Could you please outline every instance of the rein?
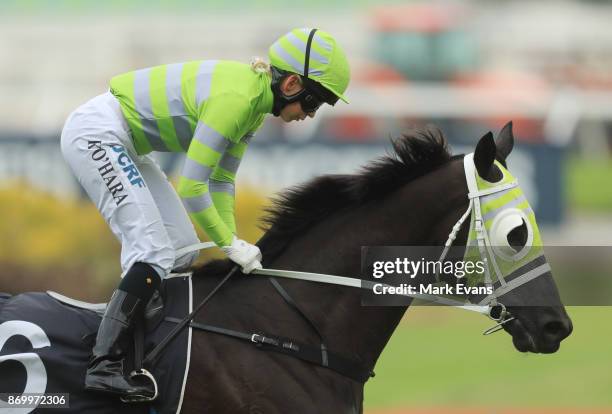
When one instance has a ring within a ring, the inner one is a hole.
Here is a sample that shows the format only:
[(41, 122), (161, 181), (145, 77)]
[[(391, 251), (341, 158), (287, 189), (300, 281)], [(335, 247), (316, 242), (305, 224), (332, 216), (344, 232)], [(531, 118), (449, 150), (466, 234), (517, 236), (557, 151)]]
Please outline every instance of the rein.
[[(285, 338), (255, 333), (245, 333), (193, 322), (193, 318), (222, 286), (238, 269), (237, 264), (191, 313), (181, 320), (174, 318), (165, 319), (178, 324), (145, 358), (143, 363), (152, 363), (165, 347), (187, 326), (248, 341), (262, 349), (288, 354), (308, 362), (331, 369), (357, 381), (364, 382), (375, 373), (358, 363), (328, 351), (318, 330), (282, 287), (274, 278), (277, 277), (337, 285), (371, 290), (375, 283), (370, 281), (334, 275), (276, 269), (255, 269), (251, 275), (267, 276), (284, 300), (305, 319), (321, 340), (320, 348), (317, 348)], [(493, 194), (507, 191), (518, 186), (516, 180), (480, 191), (477, 184), (475, 166), (472, 153), (464, 156), (464, 168), (468, 191), (469, 204), (467, 209), (451, 229), (439, 261), (443, 261), (468, 217), (473, 217), (475, 234), (479, 253), (485, 264), (485, 286), (494, 287), (491, 275), (495, 273), (501, 286), (477, 304), (468, 304), (455, 300), (435, 295), (402, 293), (401, 295), (434, 303), (450, 306), (483, 314), (497, 322), (494, 326), (484, 331), (482, 335), (488, 335), (502, 329), (503, 325), (515, 319), (498, 300), (498, 292), (505, 293), (550, 271), (549, 264), (544, 264), (507, 283), (495, 259), (485, 225), (481, 209), (481, 198)], [(215, 247), (213, 241), (191, 245), (177, 250), (176, 255), (180, 256), (188, 253)], [(389, 285), (376, 283), (384, 287), (392, 287)], [(491, 259), (491, 264), (487, 259), (487, 253)]]
[[(466, 211), (454, 225), (446, 241), (439, 262), (443, 261), (468, 217), (474, 215), (475, 228), (481, 257), (485, 257), (490, 244), (486, 232), (480, 204), (480, 198), (489, 195), (506, 191), (519, 185), (516, 181), (501, 185), (485, 190), (479, 190), (476, 181), (476, 171), (472, 153), (464, 156), (464, 168), (468, 190), (469, 205)], [(501, 329), (502, 325), (513, 319), (507, 311), (504, 305), (497, 302), (495, 294), (486, 298), (478, 304), (466, 304), (460, 301), (429, 294), (417, 294), (401, 293), (399, 295), (475, 312), (487, 316), (498, 323), (494, 326), (484, 331), (483, 335), (488, 335)], [(293, 271), (277, 269), (262, 268), (254, 270), (251, 274), (255, 275), (277, 277), (337, 285), (370, 290), (374, 287), (374, 282), (348, 277), (308, 272)], [(178, 256), (195, 251), (207, 249), (215, 246), (214, 242), (205, 242), (185, 247), (176, 251)], [(492, 286), (491, 272), (488, 261), (485, 261), (485, 286)], [(512, 288), (519, 286), (544, 273), (551, 268), (546, 269), (542, 268), (543, 272), (535, 272), (528, 278), (523, 278), (519, 284), (514, 284)], [(493, 258), (494, 270), (502, 284), (502, 288), (506, 285), (503, 276)], [(375, 283), (382, 287), (390, 287), (390, 285), (379, 283)]]
[[(328, 350), (323, 340), (322, 335), (316, 326), (297, 305), (291, 297), (274, 278), (270, 278), (269, 280), (282, 297), (310, 326), (316, 333), (321, 341), (319, 348), (287, 338), (272, 335), (257, 333), (246, 333), (220, 327), (198, 323), (192, 320), (204, 306), (231, 277), (240, 268), (236, 264), (232, 269), (212, 290), (189, 315), (182, 319), (167, 317), (163, 319), (178, 325), (165, 337), (142, 359), (144, 345), (141, 331), (135, 335), (135, 364), (137, 368), (129, 375), (133, 378), (139, 376), (145, 376), (152, 382), (157, 390), (157, 384), (155, 378), (143, 366), (153, 363), (173, 339), (187, 326), (200, 330), (232, 337), (253, 343), (258, 349), (281, 353), (295, 357), (304, 361), (330, 369), (358, 382), (364, 383), (371, 377), (375, 376), (373, 371), (359, 362)], [(156, 390), (154, 398), (123, 399), (124, 402), (130, 402), (153, 401), (157, 395)], [(202, 243), (190, 247), (196, 250), (212, 247), (207, 243)]]
[(191, 322), (195, 316), (216, 293), (236, 272), (240, 268), (236, 264), (232, 269), (199, 304), (192, 312), (179, 322), (177, 326), (159, 343), (148, 353), (142, 362), (142, 364), (148, 364), (154, 362), (160, 354), (163, 349)]

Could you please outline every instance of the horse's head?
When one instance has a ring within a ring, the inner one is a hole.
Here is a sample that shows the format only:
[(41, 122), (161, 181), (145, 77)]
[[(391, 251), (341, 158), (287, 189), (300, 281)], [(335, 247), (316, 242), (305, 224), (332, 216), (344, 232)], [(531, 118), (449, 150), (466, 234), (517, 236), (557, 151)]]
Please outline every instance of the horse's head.
[[(496, 315), (503, 323), (503, 328), (512, 335), (514, 346), (521, 352), (553, 353), (558, 349), (561, 341), (572, 332), (572, 324), (562, 304), (549, 266), (545, 257), (539, 231), (533, 211), (513, 176), (506, 168), (506, 160), (512, 150), (514, 141), (511, 122), (502, 129), (496, 141), (490, 132), (480, 139), (473, 155), (474, 179), (469, 178), (469, 158), (465, 161), (468, 186), (473, 204), (472, 219), (465, 252), (465, 258), (487, 258), (487, 271), (480, 275), (479, 283), (490, 283), (494, 289), (493, 295), (483, 299), (481, 303), (500, 303), (499, 310), (505, 308), (509, 315)], [(479, 214), (482, 222), (477, 224)]]
[[(465, 254), (487, 259), (490, 266), (480, 280), (473, 279), (474, 284), (485, 282), (495, 289), (493, 295), (479, 298), (470, 309), (485, 312), (489, 305), (500, 314), (491, 313), (513, 337), (516, 348), (521, 351), (553, 352), (558, 349), (560, 341), (571, 333), (571, 323), (563, 307), (542, 250), (542, 243), (533, 212), (511, 173), (506, 168), (506, 160), (513, 148), (512, 128), (509, 123), (495, 140), (490, 132), (480, 140), (474, 153), (462, 160), (451, 156), (442, 133), (435, 129), (418, 130), (393, 142), (394, 153), (368, 165), (359, 174), (323, 176), (282, 194), (277, 200), (268, 219), (269, 229), (258, 243), (264, 255), (264, 267), (305, 271), (351, 277), (359, 274), (362, 261), (362, 246), (418, 246), (443, 250), (444, 241), (460, 240), (467, 241), (450, 255), (453, 261)], [(357, 319), (351, 308), (361, 303), (361, 294), (353, 289), (334, 289), (316, 284), (304, 284), (298, 292), (308, 311), (321, 314), (321, 323), (336, 333), (341, 323), (351, 335), (340, 335), (348, 340), (361, 331), (363, 340), (361, 352), (369, 354), (372, 364), (382, 350), (406, 308), (401, 306), (373, 308), (363, 307)], [(470, 226), (458, 226), (457, 218), (466, 210), (466, 181), (472, 197), (470, 207), (474, 209), (477, 200), (482, 231), (476, 232), (474, 214)], [(380, 330), (371, 329), (376, 323)], [(452, 237), (447, 236), (453, 227)]]

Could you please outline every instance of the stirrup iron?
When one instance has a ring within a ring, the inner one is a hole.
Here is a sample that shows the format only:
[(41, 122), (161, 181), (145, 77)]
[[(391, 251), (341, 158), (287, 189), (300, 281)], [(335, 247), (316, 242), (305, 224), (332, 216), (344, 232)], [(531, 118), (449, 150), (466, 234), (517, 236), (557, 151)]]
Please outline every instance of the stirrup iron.
[(152, 383), (154, 387), (154, 395), (151, 397), (143, 395), (134, 395), (124, 396), (120, 397), (120, 400), (125, 403), (151, 402), (157, 398), (158, 394), (158, 385), (154, 377), (147, 369), (141, 368), (140, 370), (136, 370), (132, 371), (129, 375), (129, 379), (133, 380), (134, 378), (139, 377), (144, 377), (148, 379)]

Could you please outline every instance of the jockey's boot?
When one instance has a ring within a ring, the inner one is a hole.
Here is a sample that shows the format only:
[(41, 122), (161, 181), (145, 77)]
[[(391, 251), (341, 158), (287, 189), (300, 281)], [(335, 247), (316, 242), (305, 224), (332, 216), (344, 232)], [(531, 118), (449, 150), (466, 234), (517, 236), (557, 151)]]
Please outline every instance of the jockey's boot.
[(124, 367), (126, 355), (126, 347), (131, 343), (129, 336), (135, 321), (141, 318), (145, 305), (142, 300), (130, 293), (117, 289), (113, 294), (108, 304), (98, 331), (92, 357), (90, 359), (85, 380), (85, 388), (88, 390), (114, 394), (125, 397), (137, 397), (150, 398), (155, 395), (154, 385), (149, 382), (137, 382), (125, 376)]

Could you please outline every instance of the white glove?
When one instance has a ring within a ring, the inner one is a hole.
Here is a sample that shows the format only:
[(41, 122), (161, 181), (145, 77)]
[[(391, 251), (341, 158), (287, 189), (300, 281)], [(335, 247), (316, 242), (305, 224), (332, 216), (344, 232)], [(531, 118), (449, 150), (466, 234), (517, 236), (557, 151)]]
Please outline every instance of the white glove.
[(228, 258), (242, 267), (242, 272), (247, 274), (252, 272), (255, 269), (261, 269), (262, 267), (261, 263), (262, 255), (258, 247), (234, 236), (232, 244), (221, 248), (226, 254)]

